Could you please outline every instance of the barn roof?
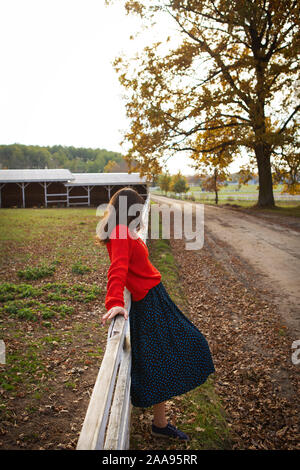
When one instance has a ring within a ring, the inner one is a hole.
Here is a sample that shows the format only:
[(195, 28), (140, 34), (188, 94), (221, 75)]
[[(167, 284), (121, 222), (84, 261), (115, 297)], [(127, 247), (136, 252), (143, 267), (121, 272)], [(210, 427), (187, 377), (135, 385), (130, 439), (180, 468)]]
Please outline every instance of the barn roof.
[(93, 185), (113, 185), (142, 184), (146, 184), (146, 177), (142, 177), (137, 173), (77, 173), (73, 173), (74, 179), (65, 184), (65, 186), (70, 186)]
[(71, 180), (74, 178), (71, 172), (67, 169), (7, 169), (3, 170), (0, 170), (0, 183), (19, 182), (32, 182), (55, 181), (66, 181)]
[(72, 173), (67, 169), (9, 169), (1, 170), (0, 168), (0, 183), (25, 182), (61, 181), (65, 182), (65, 186), (97, 185), (109, 185), (146, 184), (146, 177), (140, 177), (139, 173)]

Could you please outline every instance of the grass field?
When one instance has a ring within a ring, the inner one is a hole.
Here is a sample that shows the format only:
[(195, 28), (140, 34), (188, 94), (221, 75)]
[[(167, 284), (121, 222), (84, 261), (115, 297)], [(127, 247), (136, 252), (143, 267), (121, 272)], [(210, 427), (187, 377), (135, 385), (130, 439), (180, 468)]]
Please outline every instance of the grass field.
[[(258, 184), (242, 184), (238, 190), (238, 184), (230, 184), (222, 187), (219, 192), (220, 195), (235, 194), (235, 193), (240, 194), (257, 194), (258, 196)], [(275, 186), (273, 189), (275, 195), (280, 195), (283, 188), (282, 184)], [(191, 186), (190, 189), (191, 192), (201, 192), (201, 187), (199, 186)]]
[[(255, 209), (254, 207), (258, 198), (258, 194), (257, 185), (251, 185), (242, 185), (239, 191), (235, 191), (235, 187), (229, 186), (225, 187), (220, 190), (218, 196), (219, 200), (218, 205), (220, 206), (224, 204), (247, 209)], [(300, 201), (299, 196), (285, 200), (281, 194), (282, 185), (278, 185), (274, 190), (274, 194), (276, 207), (272, 209), (257, 209), (261, 212), (272, 213), (289, 216), (300, 217)], [(166, 195), (171, 198), (188, 200), (206, 204), (210, 204), (215, 205), (215, 194), (210, 192), (202, 192), (200, 187), (194, 186), (196, 187), (190, 187), (190, 190), (187, 194), (177, 195), (171, 192), (165, 193), (157, 189), (151, 191), (151, 193), (159, 195)]]
[[(1, 232), (0, 237), (0, 337), (4, 340), (6, 348), (6, 364), (0, 364), (0, 449), (74, 449), (76, 444), (105, 348), (108, 325), (101, 327), (100, 319), (103, 313), (109, 258), (105, 247), (99, 247), (94, 244), (95, 230), (98, 220), (95, 209), (3, 209), (0, 213)], [(210, 379), (204, 386), (172, 401), (168, 405), (185, 424), (187, 430), (193, 438), (189, 448), (224, 448), (228, 446), (228, 434), (225, 424), (221, 405), (214, 391), (213, 379)], [(185, 311), (185, 298), (180, 286), (179, 273), (168, 240), (155, 240), (149, 244), (152, 260), (161, 271), (165, 284), (175, 302)], [(151, 441), (143, 442), (143, 431), (137, 439), (138, 427), (133, 423), (148, 427), (149, 411), (147, 416), (137, 409), (133, 411), (132, 448), (152, 446)], [(185, 444), (173, 443), (169, 448), (184, 448)], [(164, 442), (160, 448), (166, 448)]]
[(1, 209), (0, 214), (1, 231), (0, 236), (0, 319), (1, 337), (6, 343), (6, 364), (0, 366), (0, 449), (44, 449), (75, 448), (78, 437), (106, 344), (107, 328), (101, 326), (100, 320), (104, 310), (104, 300), (109, 260), (106, 249), (95, 245), (93, 239), (98, 220), (95, 209)]

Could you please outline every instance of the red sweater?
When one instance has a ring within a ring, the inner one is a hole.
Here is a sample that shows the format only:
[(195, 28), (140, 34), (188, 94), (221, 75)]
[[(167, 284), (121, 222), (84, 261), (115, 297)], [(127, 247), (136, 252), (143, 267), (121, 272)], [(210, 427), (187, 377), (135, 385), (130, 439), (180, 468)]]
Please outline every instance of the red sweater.
[(133, 301), (141, 300), (151, 288), (158, 284), (161, 280), (161, 273), (150, 263), (148, 248), (140, 237), (135, 239), (131, 236), (127, 225), (118, 224), (111, 233), (109, 242), (106, 244), (111, 263), (108, 273), (107, 292), (105, 302), (106, 309), (109, 310), (115, 306), (120, 306), (124, 307), (124, 301), (123, 292), (125, 287), (129, 290)]

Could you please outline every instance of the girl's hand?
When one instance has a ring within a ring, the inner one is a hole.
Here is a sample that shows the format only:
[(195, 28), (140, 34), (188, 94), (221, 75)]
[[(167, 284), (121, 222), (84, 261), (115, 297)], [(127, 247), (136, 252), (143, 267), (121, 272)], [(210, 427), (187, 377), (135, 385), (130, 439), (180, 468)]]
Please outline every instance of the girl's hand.
[(102, 316), (102, 323), (103, 327), (105, 325), (105, 321), (111, 319), (118, 314), (122, 314), (127, 321), (128, 317), (128, 313), (126, 309), (120, 306), (115, 306), (117, 307), (112, 307), (107, 313)]

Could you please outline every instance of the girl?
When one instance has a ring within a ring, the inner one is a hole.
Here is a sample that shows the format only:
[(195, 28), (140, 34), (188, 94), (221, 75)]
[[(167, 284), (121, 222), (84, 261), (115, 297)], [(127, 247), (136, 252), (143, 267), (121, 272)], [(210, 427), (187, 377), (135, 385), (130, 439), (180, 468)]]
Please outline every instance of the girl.
[[(108, 279), (105, 306), (107, 311), (102, 318), (102, 324), (121, 313), (127, 321), (128, 313), (124, 307), (123, 293), (125, 285), (131, 294), (131, 306), (129, 314), (131, 345), (131, 400), (134, 407), (153, 407), (154, 417), (151, 431), (153, 435), (189, 440), (188, 436), (168, 422), (165, 412), (165, 401), (195, 388), (206, 381), (207, 377), (215, 371), (208, 344), (204, 336), (185, 316), (170, 298), (161, 280), (161, 274), (150, 262), (147, 246), (136, 233), (141, 227), (141, 210), (138, 216), (131, 214), (130, 208), (135, 204), (143, 205), (145, 200), (132, 188), (122, 188), (112, 196), (97, 233), (97, 241), (106, 245), (111, 262), (107, 275)], [(127, 203), (125, 210), (121, 197), (125, 196)], [(122, 224), (118, 221), (122, 218)], [(133, 224), (136, 228), (132, 229)]]

